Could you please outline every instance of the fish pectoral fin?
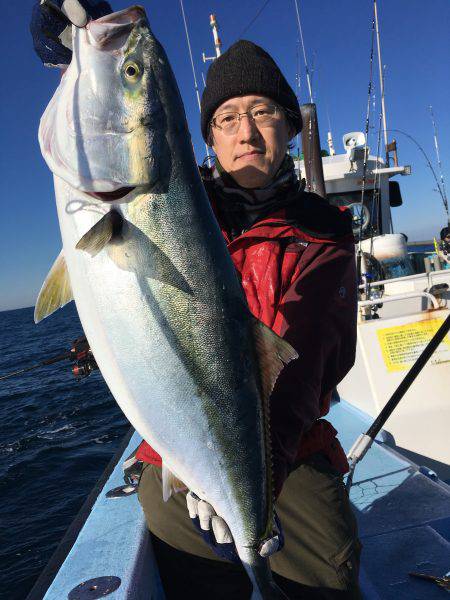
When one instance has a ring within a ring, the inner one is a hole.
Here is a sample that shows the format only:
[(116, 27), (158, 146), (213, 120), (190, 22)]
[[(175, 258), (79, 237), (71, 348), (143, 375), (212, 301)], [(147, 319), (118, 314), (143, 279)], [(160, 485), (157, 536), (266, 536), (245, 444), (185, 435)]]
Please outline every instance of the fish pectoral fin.
[(91, 257), (95, 257), (115, 236), (119, 235), (122, 229), (124, 220), (122, 216), (115, 210), (110, 210), (80, 239), (76, 246), (76, 249), (83, 250), (89, 253)]
[(35, 305), (34, 318), (35, 323), (37, 323), (57, 310), (62, 307), (73, 299), (72, 290), (63, 250), (61, 251), (51, 268), (41, 288)]
[(164, 502), (167, 502), (173, 493), (177, 493), (187, 489), (184, 483), (173, 473), (169, 470), (163, 460), (162, 467), (162, 486), (163, 498)]
[[(126, 239), (128, 242), (128, 254), (137, 260), (132, 260), (133, 267), (142, 278), (153, 279), (169, 285), (193, 297), (194, 293), (185, 276), (177, 268), (170, 258), (145, 232), (127, 220), (126, 225), (127, 230), (126, 235)], [(143, 261), (137, 257), (144, 256), (148, 259)]]
[(263, 398), (268, 401), (278, 377), (285, 365), (298, 357), (298, 353), (290, 344), (275, 333), (258, 319), (254, 318), (254, 329), (255, 343), (260, 366), (261, 380), (261, 390)]

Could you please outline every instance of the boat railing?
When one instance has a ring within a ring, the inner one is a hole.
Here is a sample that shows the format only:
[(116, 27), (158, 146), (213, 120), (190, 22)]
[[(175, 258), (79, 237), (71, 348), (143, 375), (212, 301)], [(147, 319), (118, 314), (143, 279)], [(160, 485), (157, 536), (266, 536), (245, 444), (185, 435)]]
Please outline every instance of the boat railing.
[[(375, 287), (394, 283), (407, 281), (419, 279), (421, 277), (425, 276), (425, 273), (413, 273), (415, 274), (391, 278), (390, 279), (380, 280), (375, 281), (368, 283), (369, 287)], [(360, 284), (359, 289), (363, 290), (366, 288), (366, 284)]]
[(450, 275), (450, 271), (447, 269), (440, 269), (442, 270), (432, 271), (428, 273), (428, 280), (429, 284), (428, 288), (430, 289), (434, 285), (433, 280), (434, 279), (445, 277)]
[[(434, 309), (439, 309), (440, 307), (439, 303), (435, 296), (428, 292), (420, 291), (416, 291), (412, 292), (409, 292), (387, 296), (383, 296), (376, 299), (358, 301), (358, 306), (360, 307), (373, 306), (396, 301), (413, 298), (422, 297), (426, 298), (428, 301), (432, 303)], [(384, 282), (376, 282), (380, 285)]]

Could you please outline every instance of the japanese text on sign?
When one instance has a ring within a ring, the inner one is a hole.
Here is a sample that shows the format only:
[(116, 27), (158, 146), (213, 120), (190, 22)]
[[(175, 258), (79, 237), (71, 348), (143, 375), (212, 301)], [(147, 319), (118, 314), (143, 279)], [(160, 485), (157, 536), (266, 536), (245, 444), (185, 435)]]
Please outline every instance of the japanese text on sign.
[[(388, 328), (377, 330), (377, 335), (381, 348), (384, 361), (389, 372), (396, 371), (405, 370), (411, 367), (442, 324), (444, 319), (433, 319), (431, 320), (415, 322)], [(432, 356), (429, 362), (435, 364), (450, 361), (450, 337), (447, 335)]]

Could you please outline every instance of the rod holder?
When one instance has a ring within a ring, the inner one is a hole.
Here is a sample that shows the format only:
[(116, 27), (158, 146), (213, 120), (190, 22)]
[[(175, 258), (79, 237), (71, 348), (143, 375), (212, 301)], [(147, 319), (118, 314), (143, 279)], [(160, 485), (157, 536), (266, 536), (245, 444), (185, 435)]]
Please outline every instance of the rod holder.
[(303, 122), (302, 137), (302, 148), (303, 152), (305, 173), (307, 185), (306, 187), (307, 191), (315, 193), (324, 198), (326, 198), (325, 186), (318, 124), (316, 106), (314, 103), (300, 105), (300, 109)]

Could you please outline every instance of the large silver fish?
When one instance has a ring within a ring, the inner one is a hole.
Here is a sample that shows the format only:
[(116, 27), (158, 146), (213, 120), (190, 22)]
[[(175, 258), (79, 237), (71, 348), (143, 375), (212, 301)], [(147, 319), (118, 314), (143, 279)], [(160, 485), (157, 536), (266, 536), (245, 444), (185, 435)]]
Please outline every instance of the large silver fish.
[(254, 585), (253, 598), (284, 598), (272, 580), (268, 562), (257, 553), (263, 542), (272, 536), (274, 529), (267, 403), (275, 381), (284, 364), (297, 356), (292, 348), (250, 314), (233, 265), (199, 177), (180, 95), (164, 50), (152, 34), (143, 8), (133, 7), (89, 23), (86, 29), (73, 28), (73, 58), (42, 118), (39, 135), (42, 153), (53, 174), (63, 249), (45, 281), (37, 303), (35, 317), (37, 322), (74, 297), (84, 330), (107, 385), (130, 422), (163, 458), (163, 485), (167, 496), (174, 476), (213, 507), (230, 527), (239, 555)]

